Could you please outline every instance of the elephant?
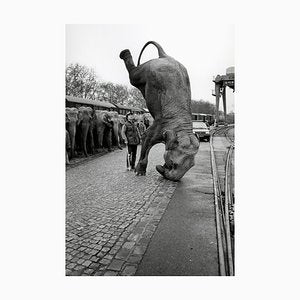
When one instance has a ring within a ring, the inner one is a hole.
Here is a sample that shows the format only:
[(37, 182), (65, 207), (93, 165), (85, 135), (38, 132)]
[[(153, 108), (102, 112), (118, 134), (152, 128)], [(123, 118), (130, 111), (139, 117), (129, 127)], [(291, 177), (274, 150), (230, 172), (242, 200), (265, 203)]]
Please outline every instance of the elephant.
[(71, 148), (71, 144), (69, 132), (66, 129), (65, 143), (66, 141), (66, 151), (65, 149), (66, 155), (66, 163), (67, 165), (70, 164), (69, 157), (68, 153)]
[[(154, 120), (153, 124), (148, 128), (142, 139), (142, 146), (139, 161), (135, 170), (138, 175), (145, 175), (148, 162), (148, 155), (152, 146), (161, 142), (165, 143), (165, 151), (164, 155), (165, 165), (156, 165), (156, 170), (165, 178), (172, 181), (179, 181), (189, 169), (195, 165), (195, 156), (199, 147), (199, 143), (192, 129), (191, 94), (189, 77), (186, 68), (172, 57), (168, 56), (160, 45), (154, 41), (150, 41), (145, 44), (140, 53), (137, 66), (135, 66), (131, 53), (128, 49), (122, 50), (119, 56), (124, 62), (129, 75), (130, 83), (135, 87), (139, 89), (146, 101), (147, 108)], [(146, 62), (140, 65), (140, 59), (144, 50), (149, 44), (153, 44), (157, 48), (159, 57)]]
[(112, 127), (113, 132), (117, 145), (118, 148), (122, 150), (123, 149), (120, 145), (119, 132), (119, 124), (120, 122), (118, 113), (115, 111), (109, 111), (108, 114), (109, 115), (111, 120), (113, 123), (113, 129)]
[(108, 150), (111, 151), (111, 128), (113, 127), (111, 118), (108, 112), (109, 111), (101, 110), (95, 110), (95, 128), (97, 133), (97, 137), (98, 143), (99, 148), (103, 148), (103, 138), (105, 133), (105, 129), (109, 129), (107, 131), (106, 141), (107, 141)]
[(94, 143), (93, 136), (94, 116), (94, 112), (92, 108), (83, 106), (78, 108), (78, 121), (77, 123), (81, 130), (81, 134), (80, 139), (84, 155), (87, 157), (88, 156), (87, 147), (87, 139), (89, 136), (90, 143), (90, 147), (93, 154), (94, 152)]
[(78, 120), (78, 109), (76, 108), (71, 108), (67, 107), (65, 111), (66, 119), (66, 128), (69, 134), (70, 142), (71, 146), (70, 153), (71, 151), (70, 159), (73, 158), (74, 158), (75, 152), (75, 141), (76, 131), (76, 127)]
[(119, 130), (118, 128), (119, 139), (120, 143), (124, 143), (124, 142), (121, 132), (122, 132), (122, 128), (125, 123), (125, 116), (123, 115), (119, 115)]

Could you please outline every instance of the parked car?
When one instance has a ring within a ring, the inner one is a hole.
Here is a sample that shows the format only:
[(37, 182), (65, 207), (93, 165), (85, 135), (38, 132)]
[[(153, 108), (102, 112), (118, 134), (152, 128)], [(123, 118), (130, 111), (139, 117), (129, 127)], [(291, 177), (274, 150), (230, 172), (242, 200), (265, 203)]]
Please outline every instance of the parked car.
[(199, 121), (194, 121), (192, 122), (193, 126), (193, 132), (197, 137), (199, 141), (202, 140), (210, 141), (210, 131), (205, 122)]

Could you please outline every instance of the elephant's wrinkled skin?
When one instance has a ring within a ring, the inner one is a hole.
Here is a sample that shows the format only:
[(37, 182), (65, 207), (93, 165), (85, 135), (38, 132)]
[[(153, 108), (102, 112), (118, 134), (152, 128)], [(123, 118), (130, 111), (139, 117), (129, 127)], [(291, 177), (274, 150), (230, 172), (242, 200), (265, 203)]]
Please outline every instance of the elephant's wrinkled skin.
[(76, 108), (71, 108), (67, 107), (65, 111), (66, 117), (66, 128), (69, 134), (71, 146), (71, 153), (70, 158), (74, 158), (75, 146), (76, 127), (76, 125), (78, 121), (78, 109)]
[(157, 171), (170, 180), (176, 181), (183, 177), (186, 172), (194, 165), (194, 159), (199, 147), (199, 143), (192, 130), (191, 107), (191, 95), (189, 78), (185, 67), (174, 59), (166, 54), (159, 44), (152, 42), (147, 42), (143, 48), (140, 55), (139, 60), (143, 51), (148, 44), (153, 44), (158, 48), (159, 58), (151, 60), (141, 65), (135, 66), (129, 49), (123, 50), (120, 54), (120, 58), (123, 59), (128, 72), (131, 84), (139, 89), (142, 93), (146, 101), (147, 106), (154, 120), (153, 124), (147, 129), (142, 139), (142, 147), (139, 162), (136, 168), (137, 175), (145, 175), (148, 159), (148, 155), (152, 146), (160, 142), (164, 142), (166, 151), (164, 155), (165, 163), (163, 166), (156, 166)]
[(120, 122), (118, 113), (114, 111), (109, 111), (108, 114), (110, 116), (111, 120), (113, 123), (113, 128), (112, 128), (115, 140), (116, 140), (117, 146), (118, 148), (122, 150), (122, 147), (120, 145), (119, 132)]
[(93, 112), (92, 108), (83, 106), (78, 108), (78, 126), (80, 126), (81, 130), (81, 140), (83, 151), (85, 156), (88, 156), (87, 149), (87, 138), (89, 134), (90, 142), (90, 146), (93, 154), (94, 152), (93, 129), (94, 124), (93, 116)]
[[(95, 126), (97, 134), (98, 144), (100, 148), (103, 148), (103, 139), (106, 126), (107, 127), (111, 127), (111, 119), (109, 115), (108, 111), (102, 110), (95, 110)], [(111, 144), (111, 140), (110, 131), (109, 134), (107, 137), (107, 143), (110, 150)]]
[(65, 152), (66, 158), (66, 164), (70, 164), (69, 158), (69, 154), (68, 153), (71, 148), (71, 142), (69, 133), (66, 129), (66, 134), (65, 138), (66, 146)]

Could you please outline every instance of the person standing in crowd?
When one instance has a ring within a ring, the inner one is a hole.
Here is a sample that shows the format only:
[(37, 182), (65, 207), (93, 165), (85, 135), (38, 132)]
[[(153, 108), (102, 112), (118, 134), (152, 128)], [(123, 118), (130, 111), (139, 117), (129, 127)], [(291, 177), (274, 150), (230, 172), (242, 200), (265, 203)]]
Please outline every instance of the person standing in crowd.
[(141, 138), (146, 130), (146, 127), (143, 121), (144, 120), (141, 120), (137, 122), (137, 125)]
[(122, 137), (124, 140), (128, 148), (128, 152), (126, 160), (127, 164), (127, 170), (134, 170), (135, 168), (136, 155), (137, 151), (137, 146), (140, 142), (141, 138), (140, 133), (135, 123), (133, 114), (131, 113), (127, 113), (125, 123), (122, 128)]
[(150, 126), (149, 121), (146, 115), (144, 113), (143, 117), (146, 130), (149, 126)]

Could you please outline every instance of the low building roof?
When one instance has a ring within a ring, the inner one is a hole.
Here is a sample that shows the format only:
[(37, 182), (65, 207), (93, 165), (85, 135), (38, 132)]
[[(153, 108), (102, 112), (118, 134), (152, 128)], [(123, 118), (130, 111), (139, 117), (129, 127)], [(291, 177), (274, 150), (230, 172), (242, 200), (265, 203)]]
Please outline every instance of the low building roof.
[(132, 108), (130, 107), (118, 104), (115, 104), (116, 107), (120, 109), (125, 109), (129, 110)]
[(143, 109), (139, 108), (131, 107), (130, 109), (133, 111), (139, 112), (143, 112)]
[(65, 97), (67, 101), (72, 102), (83, 104), (97, 105), (102, 107), (111, 108), (116, 108), (116, 106), (108, 102), (107, 102), (96, 100), (87, 99), (76, 97), (66, 95), (66, 97)]

